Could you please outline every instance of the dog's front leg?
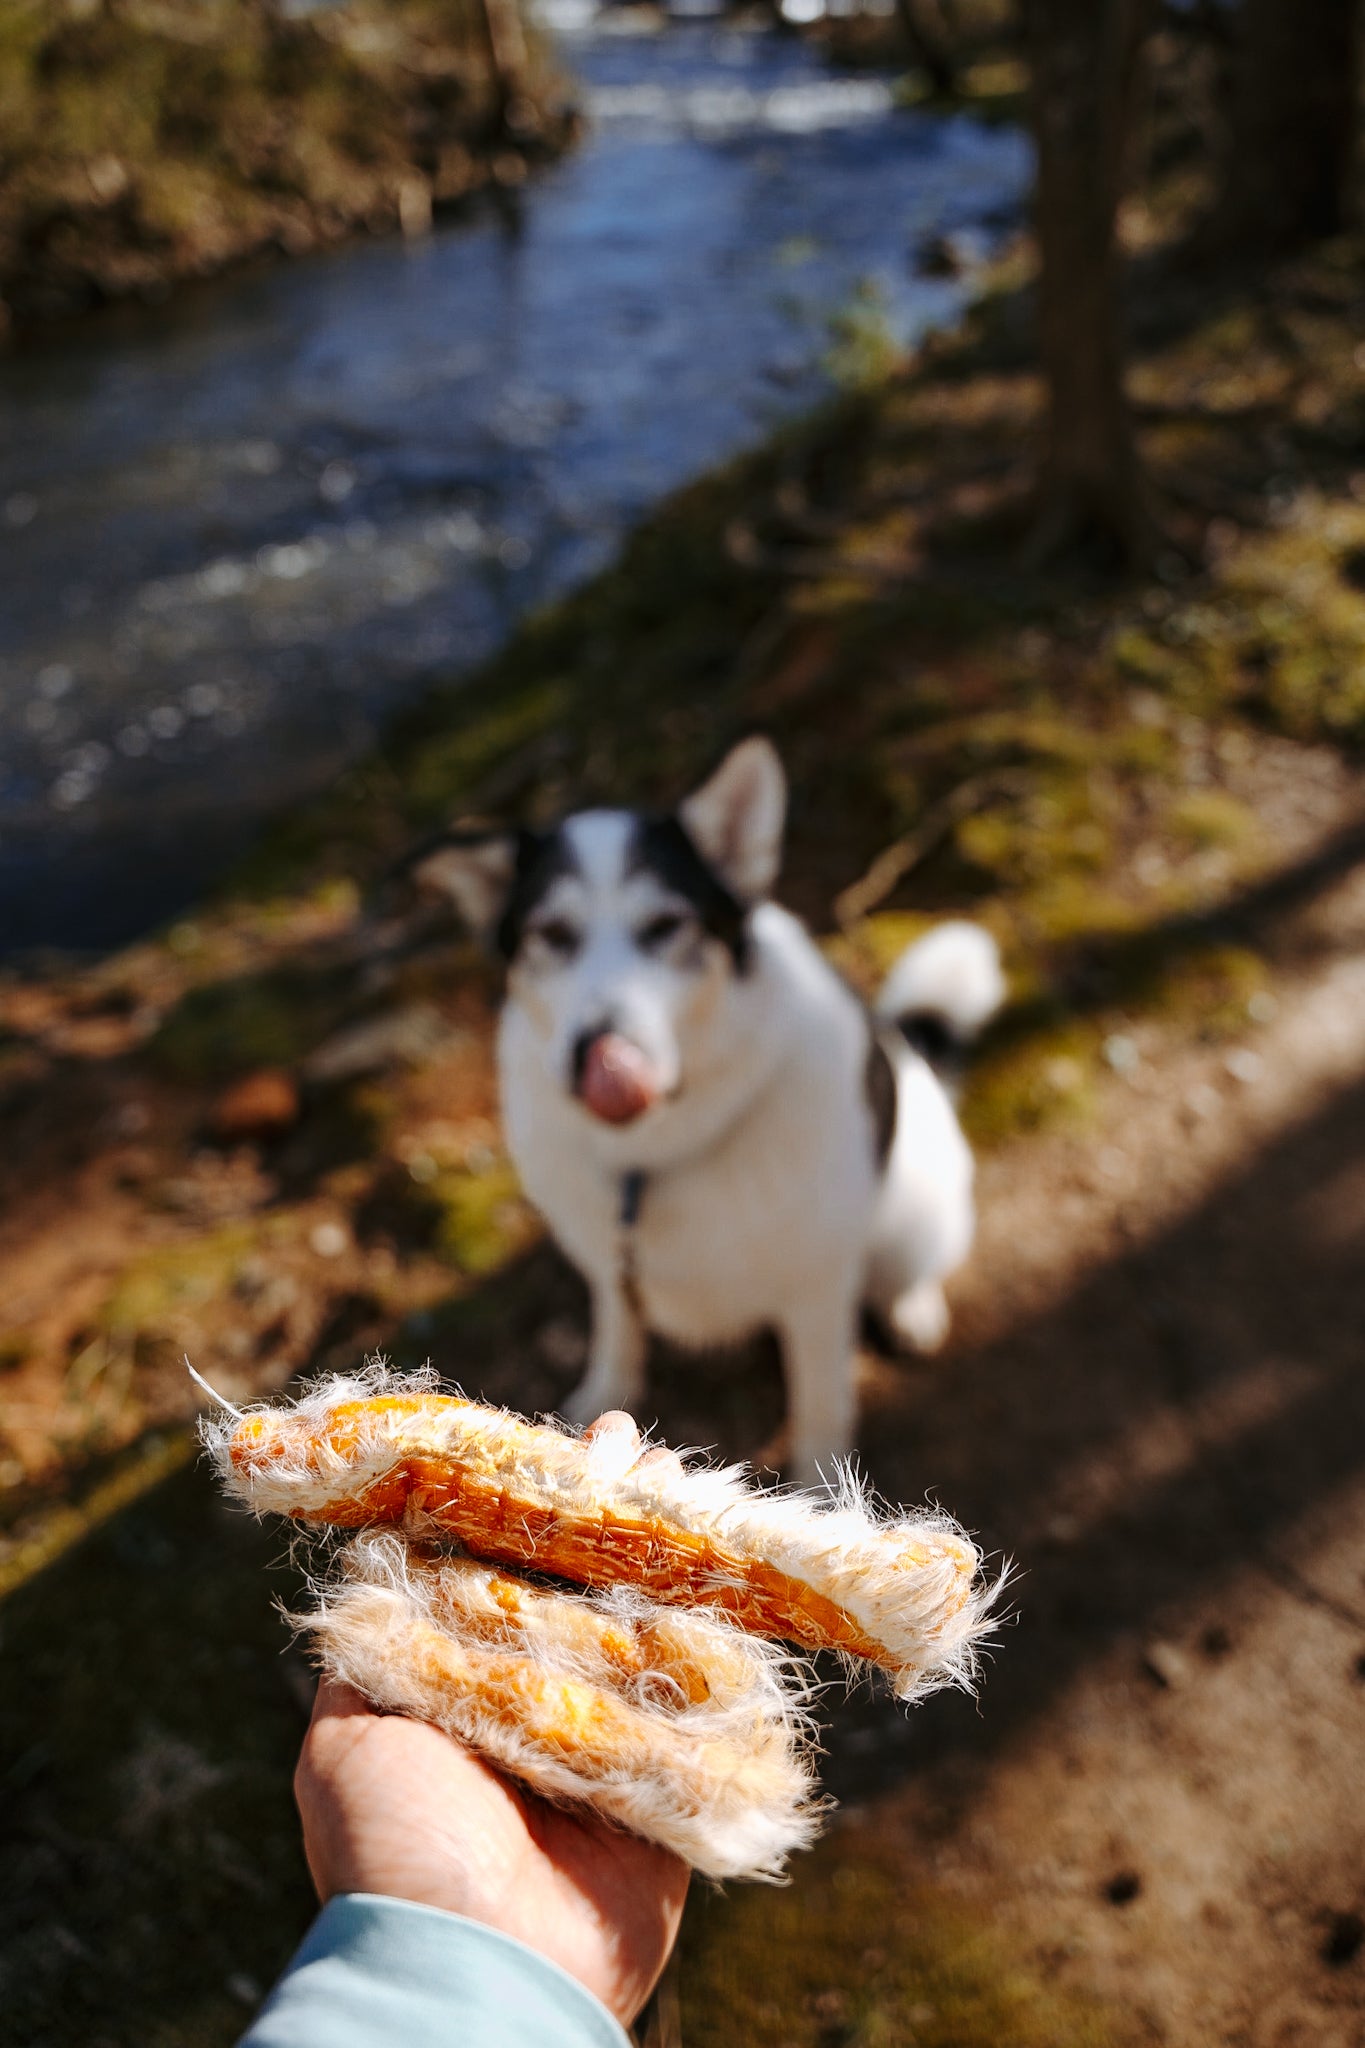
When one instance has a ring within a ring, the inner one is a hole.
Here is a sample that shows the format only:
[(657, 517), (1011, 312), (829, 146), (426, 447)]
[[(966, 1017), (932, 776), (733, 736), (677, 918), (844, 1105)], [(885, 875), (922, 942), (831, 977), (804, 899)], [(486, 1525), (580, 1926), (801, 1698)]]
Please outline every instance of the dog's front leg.
[(608, 1409), (633, 1409), (643, 1398), (646, 1355), (645, 1331), (638, 1312), (628, 1301), (616, 1275), (592, 1285), (593, 1327), (589, 1369), (579, 1386), (562, 1406), (567, 1420), (583, 1426)]
[(846, 1456), (852, 1447), (856, 1413), (854, 1366), (856, 1327), (856, 1297), (833, 1291), (796, 1299), (779, 1325), (786, 1385), (791, 1448), (790, 1463), (792, 1477), (801, 1484), (813, 1484), (832, 1477), (833, 1459)]

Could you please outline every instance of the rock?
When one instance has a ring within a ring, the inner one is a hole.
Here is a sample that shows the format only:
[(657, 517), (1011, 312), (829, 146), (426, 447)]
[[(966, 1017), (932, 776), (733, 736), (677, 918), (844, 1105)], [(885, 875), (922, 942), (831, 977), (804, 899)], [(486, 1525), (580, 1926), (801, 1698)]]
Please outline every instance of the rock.
[(301, 1113), (298, 1086), (292, 1075), (281, 1068), (263, 1068), (246, 1075), (219, 1096), (209, 1115), (209, 1128), (218, 1139), (230, 1142), (276, 1135), (292, 1127)]
[(1189, 1664), (1184, 1654), (1176, 1645), (1163, 1641), (1157, 1641), (1145, 1646), (1142, 1657), (1143, 1667), (1151, 1678), (1164, 1689), (1174, 1689), (1184, 1683), (1189, 1674)]
[(919, 276), (955, 279), (964, 276), (979, 260), (979, 252), (967, 236), (948, 232), (938, 232), (930, 235), (920, 242), (915, 252), (914, 267)]
[(1183, 1107), (1189, 1119), (1196, 1121), (1202, 1121), (1215, 1116), (1223, 1107), (1223, 1098), (1217, 1089), (1207, 1082), (1195, 1083), (1186, 1094)]
[(429, 234), (432, 225), (433, 207), (431, 187), (425, 179), (417, 175), (404, 176), (399, 182), (397, 200), (400, 227), (403, 235), (411, 240)]
[(310, 1233), (308, 1240), (311, 1248), (318, 1256), (331, 1259), (343, 1256), (351, 1246), (350, 1235), (343, 1225), (335, 1221), (323, 1221), (316, 1225)]
[(1262, 1077), (1265, 1064), (1263, 1057), (1251, 1048), (1236, 1047), (1226, 1053), (1223, 1063), (1229, 1075), (1244, 1086), (1251, 1086)]
[(1126, 1034), (1116, 1033), (1110, 1035), (1104, 1042), (1103, 1055), (1106, 1062), (1115, 1073), (1129, 1076), (1141, 1063), (1141, 1054), (1136, 1041)]

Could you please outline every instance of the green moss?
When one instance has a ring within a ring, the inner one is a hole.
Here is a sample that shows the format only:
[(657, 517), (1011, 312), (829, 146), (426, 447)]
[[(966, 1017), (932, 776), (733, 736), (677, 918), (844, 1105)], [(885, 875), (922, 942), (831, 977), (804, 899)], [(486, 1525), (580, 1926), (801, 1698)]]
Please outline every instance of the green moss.
[(961, 1105), (962, 1123), (970, 1138), (983, 1146), (1060, 1125), (1083, 1125), (1093, 1117), (1100, 1037), (1098, 1026), (1082, 1019), (1037, 1026), (1026, 1035), (987, 1049), (971, 1068)]
[(555, 734), (569, 713), (572, 700), (570, 680), (562, 675), (540, 680), (510, 702), (492, 705), (484, 717), (433, 738), (413, 761), (404, 792), (415, 823), (443, 824), (487, 775), (514, 759), (519, 750), (531, 748), (536, 769), (551, 766), (544, 755), (547, 737)]
[(1101, 774), (1038, 777), (1024, 805), (997, 805), (963, 821), (955, 833), (957, 847), (968, 861), (1005, 884), (1023, 889), (1077, 872), (1091, 876), (1110, 864), (1113, 854), (1108, 804)]
[(520, 1186), (514, 1169), (506, 1159), (496, 1159), (480, 1170), (463, 1169), (440, 1174), (430, 1183), (429, 1192), (440, 1210), (434, 1237), (438, 1252), (464, 1273), (480, 1277), (495, 1272), (524, 1247), (534, 1230), (531, 1214), (520, 1196)]
[(1034, 885), (1012, 906), (1016, 927), (1027, 950), (1032, 950), (1040, 944), (1052, 949), (1064, 941), (1112, 939), (1143, 930), (1149, 920), (1149, 913), (1128, 894), (1104, 885), (1093, 874), (1070, 867), (1059, 872), (1041, 872)]
[(162, 1248), (147, 1254), (126, 1268), (100, 1312), (100, 1327), (111, 1339), (128, 1341), (161, 1328), (169, 1317), (204, 1304), (227, 1289), (240, 1263), (258, 1241), (258, 1229), (252, 1224), (233, 1224), (184, 1245)]
[(1164, 644), (1152, 631), (1129, 622), (1118, 628), (1111, 637), (1108, 650), (1110, 660), (1124, 678), (1159, 687), (1171, 687), (1178, 677), (1182, 664), (1174, 650)]
[(851, 303), (831, 320), (831, 342), (824, 365), (837, 384), (851, 391), (872, 389), (884, 383), (904, 353), (891, 327), (884, 298), (875, 282), (869, 281), (860, 286)]
[(831, 961), (854, 985), (870, 995), (889, 972), (904, 951), (936, 921), (922, 912), (882, 912), (865, 918), (849, 931), (835, 936), (825, 942), (824, 950)]
[(150, 1058), (168, 1073), (185, 1080), (217, 1079), (263, 1067), (292, 1065), (317, 1043), (349, 995), (349, 983), (288, 967), (206, 982), (186, 992), (147, 1046)]
[(943, 1895), (908, 1881), (877, 1854), (830, 1843), (798, 1866), (789, 1889), (748, 1888), (723, 1896), (695, 1893), (684, 1926), (681, 1971), (682, 2036), (691, 2048), (911, 2048), (1114, 2048), (1128, 2036), (1117, 2020), (1051, 1989), (1002, 1930)]
[(1168, 828), (1195, 848), (1245, 849), (1259, 838), (1259, 825), (1251, 809), (1227, 793), (1217, 789), (1195, 790), (1178, 799), (1168, 813)]
[(1154, 979), (1149, 998), (1154, 1005), (1172, 1017), (1196, 1024), (1204, 1038), (1220, 1039), (1244, 1034), (1255, 998), (1265, 992), (1270, 978), (1265, 960), (1246, 946), (1214, 945), (1192, 951), (1165, 967)]

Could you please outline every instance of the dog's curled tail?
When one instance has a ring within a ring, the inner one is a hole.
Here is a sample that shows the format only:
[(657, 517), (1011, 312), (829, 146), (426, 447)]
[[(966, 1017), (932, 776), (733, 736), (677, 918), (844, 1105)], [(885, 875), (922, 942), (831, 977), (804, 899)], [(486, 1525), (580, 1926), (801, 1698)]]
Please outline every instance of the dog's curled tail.
[(877, 1015), (901, 1031), (910, 1044), (933, 1063), (952, 1060), (972, 1042), (1000, 1007), (1007, 992), (995, 939), (982, 926), (965, 920), (949, 920), (933, 928), (907, 949), (892, 969), (876, 1000)]

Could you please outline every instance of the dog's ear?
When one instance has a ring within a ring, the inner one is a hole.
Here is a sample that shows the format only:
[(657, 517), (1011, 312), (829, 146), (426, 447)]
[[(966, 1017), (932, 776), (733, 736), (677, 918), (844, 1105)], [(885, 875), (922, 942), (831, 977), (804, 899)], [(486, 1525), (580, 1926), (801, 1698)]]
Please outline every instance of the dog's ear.
[(764, 737), (750, 737), (734, 747), (711, 777), (679, 806), (679, 818), (700, 854), (741, 902), (757, 901), (768, 893), (776, 879), (780, 865), (787, 792), (785, 772), (775, 748)]
[(414, 858), (407, 872), (418, 886), (444, 896), (453, 902), (463, 920), (480, 939), (489, 940), (504, 913), (516, 873), (520, 838), (515, 832), (487, 831), (452, 832)]

